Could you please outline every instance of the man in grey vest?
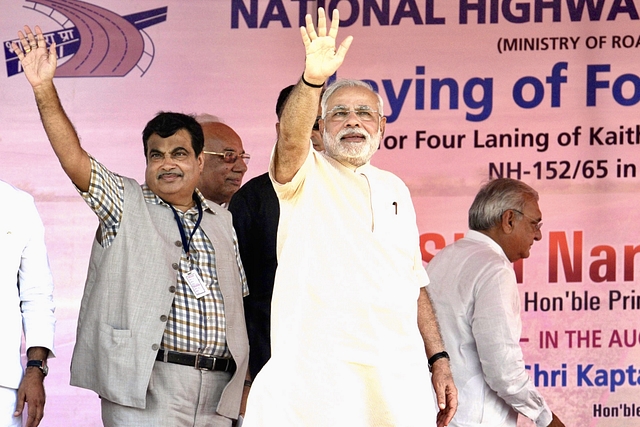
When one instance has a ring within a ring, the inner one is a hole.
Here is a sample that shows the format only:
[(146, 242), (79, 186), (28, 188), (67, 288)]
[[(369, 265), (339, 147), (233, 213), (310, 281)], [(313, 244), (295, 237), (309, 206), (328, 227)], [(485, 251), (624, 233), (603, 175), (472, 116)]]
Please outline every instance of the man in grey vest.
[(142, 134), (147, 164), (144, 185), (112, 173), (90, 156), (81, 146), (73, 126), (63, 110), (52, 81), (57, 63), (55, 43), (47, 49), (40, 27), (35, 27), (36, 35), (26, 26), (13, 48), (33, 89), (44, 128), (63, 169), (101, 222), (93, 245), (88, 275), (79, 315), (77, 339), (71, 366), (71, 384), (96, 391), (102, 399), (102, 418), (105, 426), (230, 426), (238, 414), (248, 358), (248, 346), (242, 303), (247, 288), (229, 212), (206, 200), (196, 188), (203, 166), (203, 136), (201, 127), (193, 117), (177, 113), (161, 113), (149, 122)]

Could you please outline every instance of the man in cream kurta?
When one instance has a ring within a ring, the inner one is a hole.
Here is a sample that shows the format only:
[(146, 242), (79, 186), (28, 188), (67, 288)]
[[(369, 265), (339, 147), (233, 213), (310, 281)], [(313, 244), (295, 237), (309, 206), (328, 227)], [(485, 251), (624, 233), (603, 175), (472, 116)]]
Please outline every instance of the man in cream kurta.
[[(333, 53), (338, 17), (335, 10), (330, 35), (326, 37), (324, 12), (319, 9), (319, 38), (308, 16), (306, 32), (307, 63), (305, 73), (288, 99), (280, 124), (280, 135), (271, 161), (270, 174), (280, 201), (281, 213), (278, 231), (278, 264), (272, 304), (272, 356), (253, 383), (248, 402), (245, 426), (427, 426), (436, 424), (436, 410), (429, 382), (427, 357), (442, 353), (444, 349), (425, 288), (429, 281), (421, 262), (415, 214), (408, 190), (399, 177), (371, 166), (369, 160), (377, 148), (384, 129), (381, 100), (364, 82), (345, 80), (329, 86), (322, 100), (323, 118), (319, 125), (324, 135), (325, 153), (315, 152), (308, 141), (315, 116), (321, 85), (337, 68), (327, 65), (326, 57), (344, 57), (350, 38), (345, 41), (337, 53)], [(455, 411), (457, 399), (447, 360), (443, 358), (433, 365), (433, 381), (440, 407), (438, 425), (446, 425)], [(328, 56), (322, 54), (324, 42), (328, 44)], [(322, 52), (315, 59), (313, 52)]]
[[(281, 218), (278, 236), (278, 267), (272, 305), (272, 357), (254, 383), (251, 394), (265, 391), (269, 396), (260, 404), (263, 410), (276, 416), (287, 413), (285, 407), (304, 408), (301, 414), (290, 413), (284, 425), (413, 425), (435, 419), (435, 407), (429, 384), (426, 355), (416, 320), (416, 303), (420, 289), (429, 282), (421, 263), (414, 210), (406, 187), (396, 176), (367, 164), (353, 171), (321, 153), (310, 150), (307, 160), (292, 182), (275, 186), (281, 205)], [(309, 218), (321, 218), (320, 225)], [(261, 384), (268, 384), (268, 389), (260, 389)]]

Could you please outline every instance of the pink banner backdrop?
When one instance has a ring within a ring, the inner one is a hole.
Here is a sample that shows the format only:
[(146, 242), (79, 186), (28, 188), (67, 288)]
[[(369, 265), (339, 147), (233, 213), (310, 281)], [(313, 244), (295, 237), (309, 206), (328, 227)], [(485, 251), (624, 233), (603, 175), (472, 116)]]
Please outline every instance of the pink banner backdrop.
[(246, 179), (265, 172), (275, 136), (275, 102), (280, 89), (298, 80), (303, 68), (303, 50), (297, 29), (305, 13), (321, 6), (340, 9), (342, 22), (339, 39), (351, 33), (356, 39), (338, 76), (370, 80), (385, 100), (388, 130), (373, 163), (400, 175), (410, 187), (416, 207), (425, 261), (466, 231), (466, 212), (480, 184), (491, 177), (504, 176), (521, 179), (540, 191), (544, 225), (542, 241), (534, 245), (531, 257), (518, 265), (524, 325), (523, 346), (530, 372), (552, 407), (569, 426), (640, 426), (640, 330), (637, 326), (640, 292), (636, 292), (640, 273), (640, 226), (636, 218), (640, 188), (640, 120), (640, 69), (637, 1), (431, 0), (275, 0), (157, 1), (115, 0), (35, 2), (17, 0), (3, 5), (0, 27), (7, 71), (0, 75), (0, 178), (34, 194), (47, 230), (47, 241), (56, 285), (58, 354), (47, 380), (48, 403), (43, 426), (99, 425), (99, 400), (94, 394), (68, 386), (68, 369), (92, 236), (98, 223), (61, 170), (41, 128), (32, 93), (7, 45), (23, 24), (40, 25), (50, 41), (56, 40), (61, 61), (56, 86), (86, 150), (116, 172), (142, 180), (144, 163), (140, 134), (147, 120), (160, 110), (216, 114), (239, 133), (252, 160)]

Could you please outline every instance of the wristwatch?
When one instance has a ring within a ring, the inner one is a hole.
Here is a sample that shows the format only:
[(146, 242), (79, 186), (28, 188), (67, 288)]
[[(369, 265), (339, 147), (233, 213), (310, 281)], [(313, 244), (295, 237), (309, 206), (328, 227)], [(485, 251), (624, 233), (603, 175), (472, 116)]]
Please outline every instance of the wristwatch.
[(47, 376), (48, 372), (48, 367), (44, 362), (43, 360), (29, 360), (26, 365), (27, 369), (29, 367), (36, 367), (41, 370), (41, 371), (45, 377)]

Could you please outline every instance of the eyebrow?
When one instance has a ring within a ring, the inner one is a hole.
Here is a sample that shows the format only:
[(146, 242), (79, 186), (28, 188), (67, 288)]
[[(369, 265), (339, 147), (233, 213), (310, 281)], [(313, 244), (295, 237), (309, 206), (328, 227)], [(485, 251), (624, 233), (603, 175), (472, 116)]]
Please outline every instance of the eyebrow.
[[(188, 151), (185, 147), (179, 146), (170, 151), (171, 154), (175, 153), (179, 151), (183, 151), (188, 152)], [(156, 148), (150, 148), (149, 150), (149, 154), (156, 153), (163, 154), (167, 153), (166, 152)]]
[[(373, 107), (370, 106), (366, 104), (358, 104), (360, 105), (355, 105), (353, 106), (354, 110), (359, 109), (366, 109), (373, 110)], [(334, 110), (340, 108), (344, 109), (348, 109), (349, 107), (346, 105), (339, 104), (329, 109), (329, 111)]]

